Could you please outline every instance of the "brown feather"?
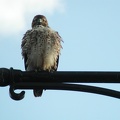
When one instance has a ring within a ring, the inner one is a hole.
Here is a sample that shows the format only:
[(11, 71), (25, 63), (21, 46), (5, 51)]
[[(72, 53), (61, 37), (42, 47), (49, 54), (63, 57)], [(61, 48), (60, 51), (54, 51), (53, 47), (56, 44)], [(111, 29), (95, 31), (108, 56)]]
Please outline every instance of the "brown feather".
[[(61, 44), (62, 39), (61, 38), (58, 33), (50, 28), (51, 27), (41, 25), (37, 25), (32, 28), (32, 29), (27, 31), (24, 36), (22, 40), (21, 49), (22, 47), (22, 55), (24, 59), (25, 67), (26, 70), (29, 71), (47, 71), (51, 72), (52, 71), (56, 71), (58, 66), (60, 51), (62, 47)], [(34, 95), (37, 96), (41, 96), (43, 90), (42, 89), (40, 90), (34, 90)]]

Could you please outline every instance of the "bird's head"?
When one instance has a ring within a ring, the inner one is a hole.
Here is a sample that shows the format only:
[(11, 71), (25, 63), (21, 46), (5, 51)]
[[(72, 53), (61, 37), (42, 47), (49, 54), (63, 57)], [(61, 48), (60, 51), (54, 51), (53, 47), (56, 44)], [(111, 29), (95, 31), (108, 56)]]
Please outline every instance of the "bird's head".
[(36, 26), (37, 25), (41, 25), (46, 27), (47, 25), (48, 27), (48, 23), (46, 17), (42, 15), (36, 15), (33, 19), (32, 24), (32, 28)]

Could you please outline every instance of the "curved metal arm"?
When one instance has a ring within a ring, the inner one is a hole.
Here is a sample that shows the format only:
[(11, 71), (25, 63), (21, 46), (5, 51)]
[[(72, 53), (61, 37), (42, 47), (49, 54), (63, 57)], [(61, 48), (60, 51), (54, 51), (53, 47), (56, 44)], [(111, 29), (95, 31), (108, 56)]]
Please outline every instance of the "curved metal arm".
[(22, 89), (31, 89), (35, 88), (33, 89), (38, 88), (36, 89), (41, 88), (47, 90), (66, 90), (75, 91), (84, 92), (93, 93), (97, 94), (104, 95), (116, 98), (119, 98), (120, 100), (120, 92), (118, 91), (105, 88), (93, 86), (87, 85), (76, 84), (60, 83), (42, 83), (38, 82), (40, 83), (17, 83), (15, 86), (15, 88)]
[(9, 93), (10, 97), (14, 100), (22, 100), (23, 99), (25, 95), (25, 91), (23, 91), (19, 93), (15, 93), (14, 91), (14, 89), (15, 91), (14, 86), (11, 85), (9, 89)]

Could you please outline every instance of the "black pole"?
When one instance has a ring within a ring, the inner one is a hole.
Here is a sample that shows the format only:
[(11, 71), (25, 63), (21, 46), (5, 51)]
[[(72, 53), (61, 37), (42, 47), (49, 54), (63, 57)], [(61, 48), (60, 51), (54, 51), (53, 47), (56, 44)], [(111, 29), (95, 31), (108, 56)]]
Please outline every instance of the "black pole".
[(67, 82), (84, 83), (120, 83), (120, 72), (112, 72), (102, 71), (104, 72), (99, 71), (95, 72), (97, 71), (63, 71), (51, 72), (51, 73), (42, 71), (44, 72), (24, 71), (12, 69), (0, 68), (0, 86), (9, 85), (11, 81), (12, 82), (43, 82)]
[(16, 70), (12, 68), (10, 70), (5, 68), (0, 68), (0, 86), (3, 87), (9, 85), (10, 85), (10, 95), (12, 99), (17, 100), (23, 99), (24, 97), (25, 92), (23, 90), (22, 92), (17, 94), (17, 93), (14, 92), (15, 89), (28, 89), (41, 88), (45, 89), (62, 90), (69, 90), (78, 91), (87, 92), (105, 95), (113, 97), (120, 98), (120, 92), (118, 91), (92, 86), (80, 85), (70, 84), (73, 83), (120, 83), (120, 72), (109, 72), (103, 71), (105, 72), (97, 71), (98, 72), (94, 71), (65, 71), (51, 72), (51, 73), (43, 71), (39, 72), (29, 71), (29, 72), (18, 70)]

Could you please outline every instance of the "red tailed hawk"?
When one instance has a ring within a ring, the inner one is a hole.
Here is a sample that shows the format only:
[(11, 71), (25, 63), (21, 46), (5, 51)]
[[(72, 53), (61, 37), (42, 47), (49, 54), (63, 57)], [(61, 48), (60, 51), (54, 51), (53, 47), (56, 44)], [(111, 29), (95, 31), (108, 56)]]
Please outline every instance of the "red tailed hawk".
[[(22, 47), (22, 55), (24, 59), (25, 69), (27, 71), (47, 71), (49, 72), (56, 71), (58, 66), (59, 57), (61, 48), (62, 48), (61, 43), (62, 40), (59, 34), (48, 26), (48, 23), (46, 17), (42, 15), (36, 15), (33, 20), (32, 23), (32, 29), (28, 30), (25, 34), (22, 40), (21, 49)], [(41, 96), (43, 91), (42, 89), (34, 89), (33, 92), (35, 97)]]

